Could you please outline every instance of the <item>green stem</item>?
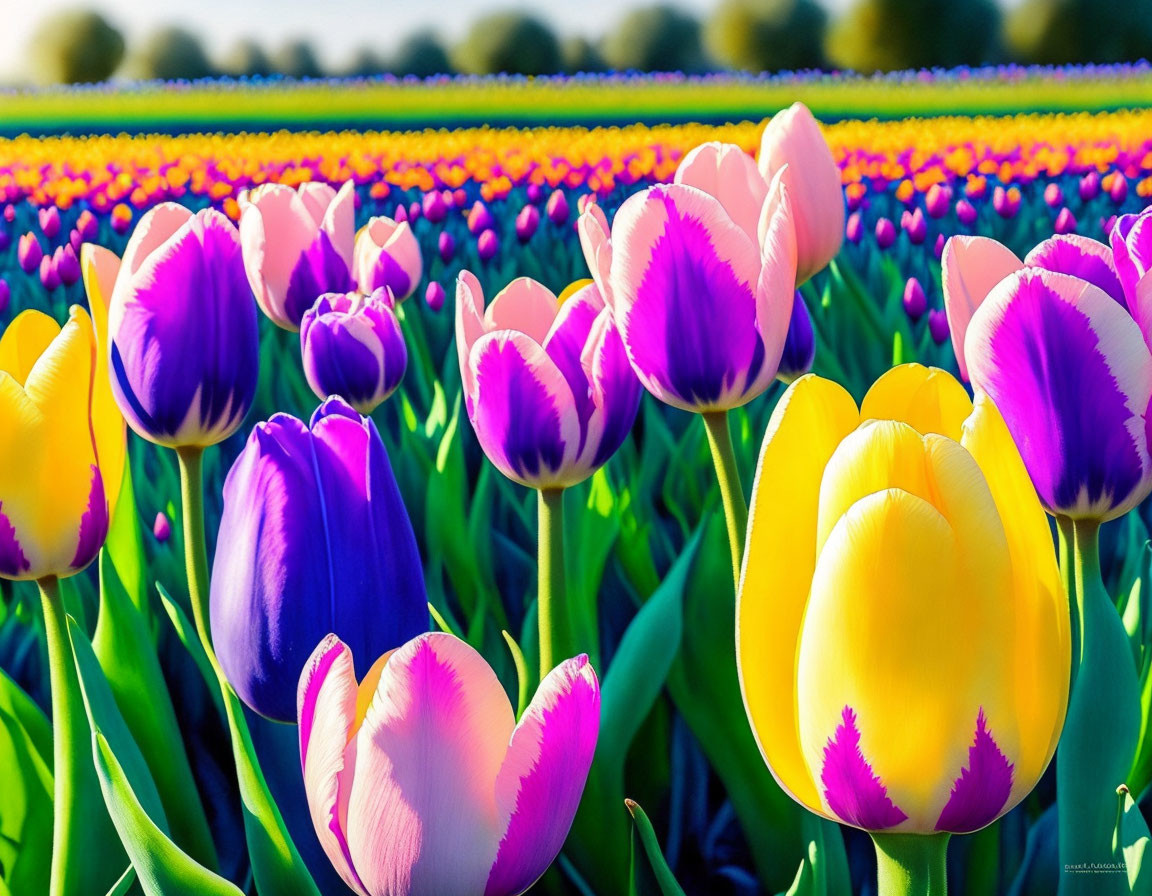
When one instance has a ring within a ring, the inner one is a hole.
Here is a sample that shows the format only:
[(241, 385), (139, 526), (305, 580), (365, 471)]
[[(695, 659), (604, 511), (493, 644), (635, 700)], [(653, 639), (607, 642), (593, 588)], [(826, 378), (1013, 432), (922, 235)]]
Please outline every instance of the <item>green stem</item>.
[(747, 527), (748, 509), (741, 484), (730, 433), (727, 411), (714, 411), (701, 414), (707, 433), (725, 513), (732, 559), (734, 582), (738, 591), (741, 572), (744, 541)]
[(180, 470), (184, 551), (189, 593), (197, 633), (214, 667), (218, 667), (212, 645), (209, 624), (209, 577), (203, 505), (203, 474), (202, 469), (203, 447), (181, 447), (176, 450)]
[(1126, 874), (1086, 874), (1083, 869), (1113, 861), (1112, 841), (1117, 786), (1124, 783), (1135, 753), (1140, 725), (1139, 684), (1126, 632), (1101, 578), (1098, 547), (1099, 521), (1090, 520), (1071, 521), (1072, 539), (1071, 570), (1063, 570), (1071, 581), (1074, 599), (1072, 614), (1073, 629), (1079, 631), (1079, 643), (1072, 656), (1074, 675), (1068, 712), (1057, 755), (1057, 776), (1060, 885), (1060, 896), (1102, 896), (1129, 892)]
[(1074, 559), (1074, 527), (1071, 519), (1063, 516), (1057, 516), (1056, 521), (1058, 537), (1059, 565), (1070, 609), (1070, 632), (1071, 654), (1070, 687), (1074, 683), (1080, 656), (1080, 631), (1081, 623), (1077, 599), (1076, 574), (1076, 567)]
[(930, 835), (914, 834), (892, 834), (872, 833), (872, 838), (876, 851), (877, 862), (878, 896), (947, 896), (946, 855), (950, 834), (944, 833)]
[(568, 621), (567, 617), (565, 557), (563, 518), (563, 489), (543, 489), (538, 492), (538, 618), (540, 673), (540, 681), (554, 668), (556, 662), (566, 659)]

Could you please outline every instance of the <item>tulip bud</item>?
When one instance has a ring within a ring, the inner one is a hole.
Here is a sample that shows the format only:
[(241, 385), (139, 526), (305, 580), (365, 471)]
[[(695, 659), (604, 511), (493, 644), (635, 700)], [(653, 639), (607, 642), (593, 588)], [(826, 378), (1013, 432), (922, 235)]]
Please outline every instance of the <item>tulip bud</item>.
[(1069, 208), (1063, 207), (1058, 214), (1054, 224), (1054, 232), (1058, 234), (1067, 234), (1075, 232), (1078, 225), (1079, 224)]
[(846, 239), (853, 244), (857, 244), (861, 241), (863, 234), (863, 224), (859, 212), (854, 212), (847, 218), (846, 229)]
[(911, 276), (906, 282), (902, 300), (905, 311), (909, 318), (914, 322), (918, 321), (927, 310), (927, 300), (922, 286), (917, 278)]
[(912, 245), (919, 245), (925, 242), (927, 235), (927, 226), (922, 211), (917, 207), (912, 212), (904, 211), (901, 217), (901, 227), (907, 235)]
[(875, 235), (876, 243), (879, 249), (883, 250), (887, 249), (893, 245), (897, 236), (896, 228), (892, 221), (886, 217), (880, 217), (875, 226)]
[(946, 312), (941, 309), (931, 309), (928, 314), (928, 326), (931, 337), (936, 345), (943, 345), (950, 337), (950, 330)]
[(952, 192), (950, 187), (940, 184), (934, 184), (929, 187), (925, 200), (925, 208), (929, 216), (935, 219), (944, 217), (951, 206)]
[(1049, 207), (1056, 208), (1062, 205), (1064, 201), (1064, 194), (1062, 189), (1058, 183), (1051, 183), (1046, 186), (1043, 196), (1046, 203)]
[(425, 300), (427, 305), (433, 312), (437, 312), (441, 310), (444, 304), (446, 297), (444, 287), (437, 281), (433, 281), (428, 284), (425, 293)]
[(39, 268), (44, 254), (37, 237), (33, 233), (29, 232), (20, 237), (18, 242), (17, 257), (21, 268), (27, 273), (31, 273)]
[(549, 219), (553, 224), (560, 225), (567, 223), (570, 215), (570, 207), (566, 196), (562, 189), (555, 189), (549, 198), (546, 205), (546, 213)]
[(946, 240), (943, 233), (939, 233), (934, 243), (933, 252), (934, 256), (937, 260), (941, 260)]
[(540, 213), (538, 207), (531, 205), (525, 205), (517, 216), (515, 223), (515, 229), (518, 241), (522, 243), (528, 242), (535, 233), (540, 222)]
[(438, 241), (438, 252), (441, 260), (445, 265), (451, 260), (455, 253), (456, 243), (455, 239), (449, 231), (442, 231), (439, 236)]
[(994, 190), (993, 199), (993, 206), (996, 212), (1003, 218), (1012, 218), (1017, 214), (1021, 200), (1021, 192), (1015, 187), (1005, 190), (999, 186)]
[(53, 240), (59, 234), (61, 227), (61, 221), (59, 211), (55, 205), (44, 208), (38, 209), (38, 219), (41, 231), (48, 240)]
[(3, 315), (7, 311), (10, 301), (10, 288), (8, 282), (2, 278), (0, 278), (0, 315)]
[(483, 232), (493, 227), (495, 222), (488, 208), (481, 200), (477, 200), (473, 205), (467, 217), (467, 226), (469, 230), (474, 236), (478, 236)]
[(433, 224), (437, 224), (443, 221), (447, 215), (448, 207), (443, 195), (439, 190), (434, 190), (425, 194), (422, 201), (422, 205), (424, 217)]
[(153, 535), (157, 542), (164, 543), (168, 541), (171, 535), (171, 525), (167, 516), (164, 512), (160, 511), (156, 515), (152, 529)]
[(123, 203), (118, 203), (113, 208), (111, 212), (111, 225), (114, 232), (118, 234), (126, 233), (131, 226), (132, 222), (132, 211), (130, 207)]
[(39, 275), (42, 285), (50, 292), (61, 286), (61, 280), (52, 256), (46, 255), (40, 260)]
[(533, 182), (527, 185), (526, 192), (527, 201), (535, 205), (545, 200), (545, 191), (543, 185)]
[(361, 292), (370, 293), (382, 287), (389, 288), (397, 301), (402, 301), (414, 293), (423, 275), (423, 263), (419, 244), (408, 223), (381, 217), (373, 217), (356, 236), (354, 269), (356, 282)]
[(1109, 194), (1112, 201), (1116, 204), (1120, 204), (1124, 202), (1127, 197), (1129, 188), (1127, 179), (1121, 173), (1117, 172), (1114, 176), (1109, 189)]
[(4, 205), (3, 215), (5, 222), (11, 223), (15, 220), (16, 214), (16, 209), (11, 203)]
[(81, 272), (78, 259), (71, 245), (56, 248), (53, 257), (53, 265), (63, 286), (69, 286), (80, 280)]
[(1081, 200), (1086, 202), (1092, 200), (1099, 194), (1100, 188), (1100, 177), (1096, 171), (1091, 171), (1080, 179), (1078, 191)]
[(89, 209), (84, 209), (77, 218), (75, 229), (80, 236), (81, 242), (88, 242), (95, 241), (99, 234), (99, 223), (95, 215)]
[(393, 211), (393, 219), (397, 224), (408, 222), (408, 211), (403, 202), (398, 202)]
[(967, 199), (961, 199), (956, 204), (955, 208), (958, 221), (965, 226), (971, 226), (976, 222), (978, 214), (976, 209)]
[(466, 191), (462, 188), (458, 188), (452, 191), (453, 203), (458, 208), (463, 208), (467, 202), (468, 197)]
[(481, 261), (489, 261), (498, 254), (500, 248), (500, 244), (498, 236), (494, 230), (489, 229), (482, 232), (477, 241), (477, 247), (478, 255)]

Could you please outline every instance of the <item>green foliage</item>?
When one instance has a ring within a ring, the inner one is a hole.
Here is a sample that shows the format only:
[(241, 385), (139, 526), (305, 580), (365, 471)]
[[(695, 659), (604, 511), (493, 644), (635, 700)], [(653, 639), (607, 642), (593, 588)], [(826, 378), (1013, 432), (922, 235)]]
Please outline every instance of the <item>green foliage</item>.
[(323, 71), (312, 46), (307, 40), (297, 39), (288, 42), (278, 48), (272, 55), (271, 59), (273, 71), (287, 76), (301, 79), (306, 78), (318, 78), (323, 77)]
[(243, 39), (233, 45), (220, 60), (220, 68), (224, 73), (238, 77), (242, 76), (255, 77), (253, 76), (266, 77), (273, 73), (273, 65), (267, 54), (260, 44), (251, 39)]
[(607, 65), (600, 51), (595, 44), (583, 37), (577, 36), (571, 36), (564, 40), (562, 48), (563, 69), (569, 73), (593, 73), (606, 71)]
[(865, 73), (940, 66), (975, 65), (992, 61), (998, 53), (998, 38), (1001, 15), (993, 0), (968, 0), (962, 3), (951, 0), (857, 0), (856, 4), (833, 25), (827, 41), (827, 55), (836, 65)]
[(1111, 0), (1103, 4), (1095, 0), (1027, 0), (1011, 12), (1006, 23), (1005, 34), (1013, 55), (1023, 61), (1044, 64), (1133, 61), (1152, 56), (1152, 5), (1145, 0)]
[(132, 77), (144, 80), (171, 80), (184, 79), (191, 80), (208, 77), (213, 74), (213, 68), (198, 37), (191, 32), (179, 27), (164, 27), (150, 34), (131, 56), (127, 65), (127, 73)]
[(731, 68), (755, 72), (820, 68), (824, 63), (823, 45), (828, 16), (822, 6), (812, 0), (725, 0), (706, 24), (705, 38), (707, 49), (718, 61)]
[(701, 72), (709, 67), (701, 42), (701, 28), (698, 20), (675, 6), (660, 4), (633, 10), (628, 13), (606, 37), (602, 49), (604, 57), (612, 69), (620, 70)]
[(387, 70), (399, 76), (411, 75), (425, 77), (442, 74), (450, 74), (454, 70), (445, 47), (438, 36), (432, 31), (422, 30), (408, 36), (399, 46), (391, 58)]
[(55, 13), (44, 19), (33, 34), (28, 45), (28, 57), (31, 73), (36, 80), (45, 84), (96, 82), (105, 80), (112, 75), (123, 59), (125, 47), (124, 39), (119, 31), (97, 12), (80, 9), (70, 9)]
[(465, 38), (455, 49), (453, 55), (457, 67), (463, 72), (477, 74), (494, 74), (499, 73), (533, 75), (558, 73), (561, 66), (560, 45), (550, 26), (534, 17), (520, 12), (499, 12), (482, 17), (472, 24)]

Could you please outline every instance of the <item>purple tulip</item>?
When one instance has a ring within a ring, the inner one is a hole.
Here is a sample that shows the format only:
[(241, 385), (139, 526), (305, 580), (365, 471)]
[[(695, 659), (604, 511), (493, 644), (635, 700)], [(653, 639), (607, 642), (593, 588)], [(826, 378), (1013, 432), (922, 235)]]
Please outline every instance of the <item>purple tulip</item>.
[(923, 214), (918, 206), (912, 212), (904, 211), (901, 217), (901, 227), (907, 235), (911, 244), (918, 245), (924, 243), (927, 238), (927, 225)]
[(403, 202), (399, 202), (396, 206), (393, 212), (393, 221), (398, 224), (405, 223), (408, 221), (408, 211)]
[(481, 261), (489, 261), (498, 254), (500, 247), (499, 237), (494, 230), (489, 229), (482, 232), (479, 236), (477, 242), (477, 247), (478, 255)]
[(472, 207), (467, 216), (467, 225), (468, 229), (474, 236), (478, 236), (483, 232), (492, 228), (495, 224), (494, 218), (488, 208), (481, 200), (477, 200)]
[(789, 327), (776, 377), (784, 383), (792, 382), (810, 371), (815, 357), (816, 346), (811, 316), (801, 292), (798, 289), (795, 293)]
[(1116, 204), (1120, 204), (1124, 202), (1127, 197), (1129, 187), (1127, 179), (1118, 173), (1113, 176), (1109, 190), (1109, 195), (1112, 201)]
[(422, 207), (420, 202), (413, 200), (408, 207), (408, 217), (409, 221), (416, 221), (422, 216)]
[(16, 208), (11, 204), (5, 204), (3, 212), (3, 217), (6, 222), (11, 223), (15, 220), (16, 214)]
[(1110, 240), (1115, 269), (1122, 288), (1125, 303), (1145, 333), (1152, 333), (1152, 277), (1145, 276), (1152, 270), (1152, 207), (1139, 214), (1129, 214), (1118, 217), (1110, 231)]
[(448, 205), (444, 198), (443, 194), (438, 190), (434, 190), (425, 194), (422, 201), (423, 214), (426, 219), (433, 224), (437, 224), (443, 221), (447, 215), (448, 209)]
[(894, 244), (897, 236), (897, 231), (895, 226), (889, 218), (882, 217), (877, 220), (874, 231), (875, 235), (876, 243), (879, 249), (886, 250)]
[(538, 207), (531, 205), (525, 205), (517, 216), (515, 223), (515, 230), (518, 241), (522, 243), (528, 242), (536, 232), (540, 221), (540, 213)]
[(570, 208), (569, 203), (565, 194), (562, 189), (556, 189), (550, 196), (546, 204), (546, 213), (549, 219), (553, 224), (562, 225), (568, 222), (570, 214)]
[(395, 313), (395, 302), (387, 287), (381, 287), (369, 296), (356, 293), (324, 294), (304, 316), (300, 329), (302, 359), (306, 378), (317, 397), (340, 396), (361, 414), (368, 415), (398, 387), (406, 369), (407, 351), (400, 325)]
[(1100, 193), (1100, 179), (1097, 172), (1092, 171), (1082, 177), (1079, 183), (1078, 191), (1081, 200), (1086, 202), (1095, 198)]
[(38, 269), (44, 256), (42, 248), (36, 236), (29, 232), (20, 237), (18, 244), (17, 255), (20, 266), (25, 273), (32, 273)]
[(641, 387), (630, 365), (621, 336), (597, 286), (593, 282), (560, 304), (556, 296), (536, 281), (521, 277), (500, 292), (487, 308), (476, 276), (464, 270), (457, 283), (456, 338), (467, 412), (480, 444), (493, 464), (511, 479), (534, 488), (565, 487), (580, 482), (605, 463), (629, 433), (639, 405)]
[(965, 226), (971, 226), (976, 222), (978, 215), (976, 208), (966, 199), (961, 199), (956, 204), (955, 209), (957, 218), (960, 223)]
[(398, 301), (403, 301), (414, 293), (423, 275), (423, 260), (419, 244), (408, 222), (384, 217), (372, 217), (355, 238), (353, 269), (357, 286), (361, 292), (369, 293), (386, 286)]
[(10, 301), (10, 288), (8, 282), (2, 278), (0, 278), (0, 315), (3, 315), (7, 311)]
[(1018, 212), (1021, 201), (1021, 195), (1019, 189), (1013, 188), (1007, 190), (997, 185), (993, 193), (993, 208), (1003, 218), (1013, 218)]
[(61, 286), (61, 281), (52, 256), (46, 255), (40, 260), (39, 275), (42, 285), (50, 292)]
[(433, 281), (428, 284), (425, 293), (425, 300), (427, 305), (433, 312), (437, 312), (441, 310), (447, 297), (443, 286), (437, 281)]
[(1106, 218), (1100, 218), (1099, 221), (1100, 227), (1105, 235), (1110, 235), (1118, 219), (1117, 215), (1113, 214)]
[(1054, 232), (1060, 235), (1074, 233), (1078, 225), (1077, 220), (1069, 208), (1063, 207), (1058, 214), (1054, 224)]
[(384, 446), (375, 425), (336, 397), (318, 408), (309, 425), (282, 413), (255, 427), (227, 477), (211, 585), (210, 606), (211, 631), (221, 667), (243, 701), (256, 712), (278, 721), (295, 722), (297, 683), (312, 649), (330, 633), (354, 645), (361, 677), (373, 659), (427, 630), (426, 600), (419, 552)]
[(933, 252), (934, 256), (937, 260), (941, 259), (946, 241), (945, 237), (943, 233), (938, 233), (933, 248)]
[(1043, 196), (1047, 205), (1052, 208), (1058, 208), (1064, 203), (1064, 194), (1062, 189), (1058, 183), (1049, 183), (1045, 189)]
[(863, 236), (863, 224), (859, 212), (854, 212), (847, 217), (845, 237), (850, 244), (859, 244)]
[(167, 447), (206, 446), (223, 440), (236, 430), (249, 410), (256, 390), (259, 356), (257, 312), (245, 272), (238, 231), (221, 213), (207, 208), (195, 214), (175, 203), (160, 203), (143, 216), (127, 244), (108, 310), (108, 333), (111, 382), (116, 401), (130, 426), (142, 437)]
[(456, 243), (455, 239), (449, 231), (442, 231), (439, 236), (438, 241), (438, 252), (441, 260), (445, 265), (453, 258), (456, 247)]
[(99, 234), (99, 223), (95, 215), (89, 209), (84, 209), (79, 215), (76, 222), (75, 229), (80, 236), (81, 242), (91, 242), (96, 240)]
[(931, 337), (936, 345), (942, 345), (950, 338), (950, 330), (946, 312), (941, 309), (931, 309), (928, 314), (928, 326)]
[(78, 259), (71, 245), (58, 247), (53, 254), (53, 265), (63, 286), (69, 286), (75, 283), (80, 279), (81, 271)]
[(909, 318), (914, 322), (918, 321), (927, 310), (927, 299), (923, 288), (917, 277), (910, 277), (906, 282), (902, 301), (904, 309)]
[(937, 219), (944, 217), (948, 212), (951, 206), (952, 194), (951, 188), (942, 184), (934, 184), (929, 187), (925, 199), (925, 210), (930, 217)]
[(541, 184), (533, 182), (528, 185), (526, 189), (527, 201), (535, 205), (545, 201), (545, 188)]
[(164, 543), (168, 541), (171, 536), (171, 524), (166, 514), (162, 511), (157, 513), (154, 522), (152, 529), (154, 537), (158, 543)]
[(73, 253), (78, 255), (83, 244), (83, 241), (78, 230), (73, 229), (69, 234), (67, 245), (72, 249)]
[(38, 209), (38, 221), (42, 232), (48, 240), (54, 240), (59, 233), (61, 228), (61, 221), (59, 211), (55, 205)]

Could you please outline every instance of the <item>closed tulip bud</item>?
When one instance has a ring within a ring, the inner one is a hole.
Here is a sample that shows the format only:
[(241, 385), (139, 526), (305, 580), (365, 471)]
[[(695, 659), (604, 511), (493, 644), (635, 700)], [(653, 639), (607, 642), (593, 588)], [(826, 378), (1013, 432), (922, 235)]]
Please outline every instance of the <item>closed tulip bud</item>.
[(642, 390), (629, 364), (621, 336), (596, 284), (588, 284), (562, 303), (547, 288), (528, 278), (519, 278), (499, 293), (486, 309), (479, 281), (467, 270), (458, 279), (456, 302), (456, 338), (467, 413), (483, 449), (494, 465), (507, 477), (534, 488), (566, 487), (584, 480), (614, 454), (632, 428)]
[(895, 226), (891, 220), (886, 217), (882, 217), (877, 220), (874, 231), (877, 247), (883, 251), (891, 247), (894, 243), (897, 236), (897, 231)]
[(467, 192), (462, 188), (457, 188), (452, 191), (453, 203), (458, 208), (463, 208), (466, 204), (468, 199)]
[(919, 320), (927, 310), (927, 300), (922, 286), (917, 278), (911, 276), (906, 282), (902, 301), (904, 309), (909, 318), (914, 322)]
[(531, 205), (525, 205), (518, 214), (515, 221), (515, 228), (517, 239), (522, 243), (529, 241), (536, 232), (540, 221), (540, 213), (538, 207)]
[(112, 228), (115, 233), (120, 234), (126, 233), (130, 228), (132, 224), (133, 215), (130, 207), (123, 203), (118, 203), (113, 208), (110, 215)]
[(414, 293), (423, 275), (423, 263), (419, 244), (409, 224), (384, 217), (373, 217), (356, 235), (354, 272), (357, 286), (361, 292), (370, 293), (382, 287), (389, 288), (397, 301), (402, 301)]
[(1124, 202), (1127, 197), (1129, 188), (1127, 179), (1121, 173), (1116, 173), (1109, 189), (1109, 194), (1112, 201), (1116, 204), (1120, 204)]
[(86, 567), (97, 556), (106, 536), (123, 469), (125, 449), (124, 422), (110, 396), (107, 377), (102, 376), (95, 361), (104, 338), (104, 307), (98, 295), (93, 302), (94, 321), (80, 306), (73, 306), (63, 328), (44, 313), (28, 310), (17, 316), (0, 335), (0, 417), (5, 423), (0, 442), (0, 577), (21, 580), (71, 576)]
[(455, 253), (456, 245), (455, 239), (449, 231), (442, 231), (438, 239), (438, 252), (441, 260), (445, 265), (452, 259)]
[(262, 311), (278, 326), (291, 331), (297, 330), (304, 314), (323, 293), (349, 291), (353, 286), (351, 271), (354, 234), (353, 184), (348, 180), (338, 192), (326, 184), (307, 182), (296, 189), (278, 184), (266, 184), (241, 195), (239, 203), (241, 210), (239, 230), (247, 279)]
[(950, 336), (949, 324), (946, 312), (941, 309), (931, 309), (928, 314), (928, 327), (931, 337), (936, 345), (942, 345), (947, 342)]
[(17, 256), (21, 269), (27, 273), (32, 273), (38, 269), (44, 256), (42, 248), (37, 238), (33, 233), (29, 232), (19, 238), (17, 252)]
[(368, 415), (398, 387), (406, 369), (407, 351), (400, 325), (395, 313), (393, 300), (385, 286), (368, 296), (356, 293), (326, 294), (304, 315), (301, 326), (301, 349), (305, 376), (314, 393), (322, 399), (332, 395), (340, 396), (361, 414)]
[[(478, 652), (450, 634), (423, 634), (388, 655), (361, 655), (333, 634), (317, 645), (300, 678), (298, 698), (300, 749), (305, 789), (317, 836), (335, 869), (349, 886), (364, 896), (445, 896), (449, 894), (519, 895), (531, 887), (557, 856), (570, 828), (585, 785), (599, 734), (600, 700), (598, 680), (585, 655), (564, 661), (545, 677), (519, 721), (498, 678)], [(370, 671), (362, 676), (353, 663), (374, 661)]]
[(360, 675), (367, 674), (370, 658), (390, 651), (427, 629), (427, 607), (419, 552), (386, 452), (375, 425), (335, 397), (317, 409), (309, 425), (283, 413), (255, 426), (227, 478), (210, 594), (211, 633), (222, 669), (242, 700), (256, 712), (279, 721), (296, 721), (296, 684), (315, 645), (330, 631), (357, 647)]
[(99, 223), (95, 215), (89, 209), (84, 209), (79, 215), (76, 222), (75, 229), (80, 236), (81, 242), (90, 242), (95, 240), (99, 234)]
[(782, 789), (815, 814), (868, 831), (901, 834), (967, 833), (984, 828), (1022, 801), (1036, 785), (1055, 752), (1067, 706), (1071, 654), (1068, 605), (1044, 515), (1007, 427), (985, 395), (973, 405), (963, 387), (944, 371), (903, 364), (879, 379), (858, 407), (843, 387), (813, 375), (799, 379), (779, 401), (768, 427), (757, 470), (737, 613), (737, 658), (745, 706), (763, 756)]
[(79, 261), (71, 245), (58, 247), (53, 254), (53, 265), (63, 286), (69, 286), (79, 281), (81, 274)]
[(1017, 214), (1021, 201), (1021, 193), (1015, 186), (1005, 190), (1001, 187), (996, 187), (993, 196), (993, 206), (996, 212), (1003, 218), (1012, 218)]
[(143, 216), (127, 245), (109, 307), (109, 360), (115, 397), (130, 426), (144, 438), (167, 447), (206, 446), (220, 442), (236, 431), (250, 407), (256, 390), (259, 356), (257, 313), (247, 280), (238, 231), (221, 213), (207, 208), (195, 214), (174, 203), (161, 203)]
[(539, 204), (545, 200), (546, 192), (542, 184), (533, 182), (528, 185), (526, 189), (526, 197), (528, 201), (533, 204)]
[(408, 211), (403, 202), (398, 202), (393, 211), (393, 220), (398, 224), (408, 222)]
[(433, 312), (437, 312), (441, 310), (444, 304), (446, 297), (444, 288), (438, 281), (433, 281), (428, 284), (425, 293), (425, 300), (427, 305)]
[(763, 132), (758, 162), (765, 183), (782, 171), (791, 201), (797, 249), (797, 285), (802, 284), (834, 258), (841, 247), (845, 231), (845, 208), (840, 171), (814, 117), (805, 105), (798, 102), (773, 116)]
[(158, 543), (165, 543), (171, 538), (171, 524), (166, 514), (161, 511), (156, 514), (152, 530), (154, 537)]
[(436, 224), (442, 222), (445, 218), (448, 211), (448, 206), (442, 194), (439, 190), (434, 190), (425, 194), (422, 201), (422, 205), (424, 217), (430, 222)]
[(944, 248), (946, 241), (944, 234), (938, 233), (934, 242), (933, 251), (934, 257), (939, 261), (942, 257)]
[(73, 229), (69, 235), (68, 244), (71, 248), (74, 254), (78, 254), (83, 243), (81, 236), (78, 230)]
[(4, 220), (9, 223), (11, 223), (15, 220), (16, 214), (16, 209), (11, 203), (4, 205), (3, 214)]
[(560, 225), (567, 223), (570, 216), (570, 208), (569, 203), (565, 194), (562, 189), (557, 189), (552, 192), (546, 204), (546, 213), (549, 219), (553, 224)]
[(421, 205), (418, 201), (413, 201), (409, 204), (408, 211), (408, 219), (411, 221), (417, 221), (421, 216)]
[(55, 205), (38, 209), (38, 221), (42, 232), (48, 240), (54, 240), (59, 233), (61, 228), (61, 221), (59, 211)]
[(970, 200), (979, 200), (985, 198), (987, 191), (987, 180), (984, 176), (976, 177), (970, 176), (965, 185), (965, 196)]
[(1100, 193), (1100, 178), (1097, 172), (1091, 171), (1082, 177), (1079, 182), (1078, 191), (1081, 200), (1086, 202), (1095, 198)]
[(942, 184), (933, 184), (928, 189), (925, 200), (925, 209), (930, 217), (937, 219), (944, 217), (948, 212), (951, 206), (952, 194), (951, 188)]
[(971, 226), (976, 222), (978, 215), (976, 208), (966, 199), (961, 199), (956, 204), (955, 208), (957, 220), (964, 226)]
[(499, 253), (500, 247), (499, 237), (494, 230), (489, 229), (482, 232), (477, 239), (477, 250), (479, 259), (484, 262), (489, 261)]
[(789, 327), (776, 378), (785, 383), (790, 383), (811, 370), (815, 355), (815, 338), (810, 314), (801, 292), (797, 290), (795, 294)]
[(901, 226), (912, 245), (919, 245), (924, 243), (927, 238), (927, 226), (922, 211), (917, 207), (910, 213), (906, 211), (901, 215)]
[(491, 213), (488, 208), (481, 200), (477, 200), (473, 205), (467, 216), (467, 225), (469, 230), (474, 236), (478, 236), (484, 231), (493, 227), (495, 223)]
[(1054, 209), (1062, 205), (1064, 201), (1064, 194), (1062, 189), (1058, 183), (1051, 183), (1046, 186), (1043, 196), (1045, 203)]
[(1106, 218), (1099, 219), (1100, 226), (1105, 235), (1110, 235), (1118, 219), (1117, 215), (1113, 214)]
[(862, 239), (864, 231), (863, 223), (859, 212), (855, 212), (848, 216), (846, 227), (846, 239), (854, 245), (859, 243)]
[(1058, 234), (1067, 234), (1074, 233), (1078, 225), (1077, 220), (1069, 208), (1063, 207), (1058, 214), (1054, 224), (1054, 232)]
[(50, 292), (58, 288), (61, 284), (61, 280), (52, 256), (46, 255), (41, 260), (39, 270), (39, 277), (44, 288)]

